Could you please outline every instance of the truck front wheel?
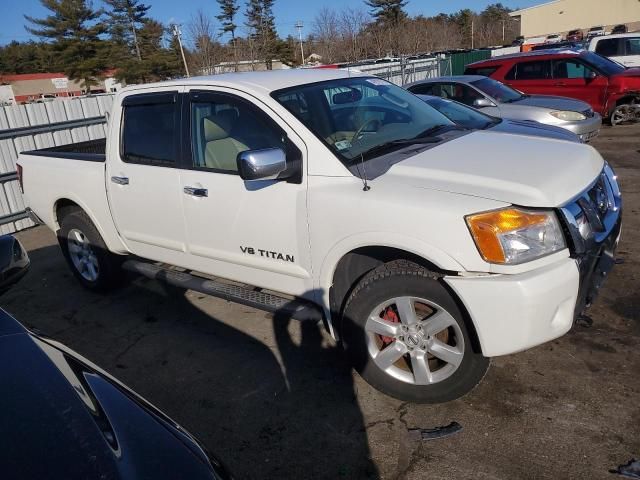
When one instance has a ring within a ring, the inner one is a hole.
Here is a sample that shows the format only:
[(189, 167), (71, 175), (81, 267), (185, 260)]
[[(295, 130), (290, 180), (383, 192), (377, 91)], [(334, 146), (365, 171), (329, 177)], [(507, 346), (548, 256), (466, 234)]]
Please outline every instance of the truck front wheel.
[(439, 281), (437, 275), (414, 263), (402, 259), (382, 265), (368, 273), (355, 287), (346, 304), (343, 317), (342, 332), (343, 345), (358, 373), (371, 385), (384, 393), (401, 400), (419, 403), (439, 403), (459, 398), (473, 389), (485, 375), (489, 365), (489, 359), (473, 350), (472, 341), (462, 314), (454, 299)]
[(76, 208), (65, 211), (60, 222), (60, 229), (58, 233), (58, 241), (64, 256), (73, 273), (83, 286), (93, 291), (107, 291), (119, 285), (123, 276), (121, 265), (124, 257), (110, 253), (97, 229), (85, 212)]

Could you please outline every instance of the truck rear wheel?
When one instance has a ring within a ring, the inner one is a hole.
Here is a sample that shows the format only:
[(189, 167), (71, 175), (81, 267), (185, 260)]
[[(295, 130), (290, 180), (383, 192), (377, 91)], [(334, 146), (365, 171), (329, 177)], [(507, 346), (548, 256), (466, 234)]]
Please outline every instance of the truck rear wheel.
[(454, 299), (439, 281), (437, 275), (414, 263), (402, 259), (381, 265), (367, 274), (357, 285), (347, 301), (343, 317), (342, 338), (344, 347), (358, 373), (371, 385), (386, 394), (399, 399), (419, 403), (441, 403), (461, 397), (470, 391), (481, 381), (489, 366), (489, 359), (473, 350), (472, 341), (463, 316)]
[(74, 275), (86, 288), (96, 291), (107, 291), (119, 285), (123, 277), (121, 266), (125, 256), (115, 255), (108, 251), (107, 247), (97, 229), (85, 212), (80, 209), (74, 208), (64, 212), (60, 224), (60, 229), (58, 233), (58, 240), (64, 256)]

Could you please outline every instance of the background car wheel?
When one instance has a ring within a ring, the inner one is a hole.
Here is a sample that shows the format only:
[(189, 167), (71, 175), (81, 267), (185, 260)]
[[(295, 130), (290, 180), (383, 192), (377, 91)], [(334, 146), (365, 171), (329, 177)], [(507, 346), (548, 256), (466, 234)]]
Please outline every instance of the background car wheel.
[(623, 104), (616, 106), (611, 115), (609, 120), (612, 126), (619, 125), (628, 122), (635, 122), (640, 120), (639, 106), (634, 102), (627, 104)]
[(343, 317), (342, 334), (343, 345), (358, 373), (373, 387), (395, 398), (418, 403), (439, 403), (459, 398), (473, 389), (485, 375), (490, 363), (489, 359), (476, 352), (462, 313), (453, 297), (439, 281), (439, 276), (412, 262), (397, 260), (380, 266), (367, 274), (354, 289), (346, 304)]
[(58, 234), (58, 241), (65, 257), (74, 275), (86, 288), (96, 291), (107, 291), (119, 285), (124, 275), (121, 266), (125, 257), (110, 253), (97, 229), (85, 212), (79, 209), (70, 209), (63, 213)]

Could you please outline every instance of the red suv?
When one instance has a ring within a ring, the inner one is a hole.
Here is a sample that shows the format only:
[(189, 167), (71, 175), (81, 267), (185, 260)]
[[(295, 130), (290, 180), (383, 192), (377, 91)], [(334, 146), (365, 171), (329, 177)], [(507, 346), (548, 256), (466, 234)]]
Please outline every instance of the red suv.
[(525, 93), (549, 95), (557, 95), (579, 99), (588, 103), (605, 118), (615, 118), (632, 103), (640, 103), (640, 68), (627, 68), (602, 56), (588, 51), (578, 52), (566, 50), (552, 52), (548, 50), (502, 56), (470, 64), (466, 67), (465, 74), (472, 75), (484, 75), (500, 81)]

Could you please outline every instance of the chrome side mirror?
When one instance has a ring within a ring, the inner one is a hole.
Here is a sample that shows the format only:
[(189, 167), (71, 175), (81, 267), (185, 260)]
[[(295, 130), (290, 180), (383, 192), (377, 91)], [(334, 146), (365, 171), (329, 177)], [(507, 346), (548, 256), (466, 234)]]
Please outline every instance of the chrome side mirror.
[(239, 174), (242, 179), (247, 181), (262, 180), (275, 180), (287, 168), (286, 156), (285, 152), (279, 148), (268, 148), (270, 149), (250, 150), (238, 154), (237, 163)]
[(494, 107), (496, 106), (493, 102), (486, 98), (479, 98), (475, 100), (474, 99), (473, 105), (474, 107), (479, 108), (490, 107)]

